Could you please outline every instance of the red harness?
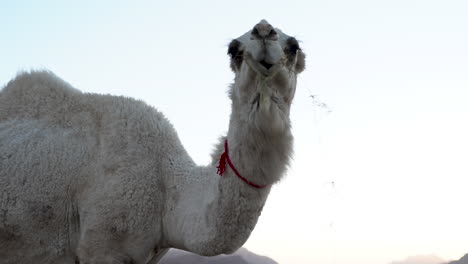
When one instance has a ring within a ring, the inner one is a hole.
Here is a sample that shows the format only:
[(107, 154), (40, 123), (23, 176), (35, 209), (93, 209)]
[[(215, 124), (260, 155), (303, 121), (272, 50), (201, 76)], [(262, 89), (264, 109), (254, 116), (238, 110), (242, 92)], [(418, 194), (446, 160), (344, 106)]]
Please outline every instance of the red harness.
[(219, 165), (217, 167), (217, 175), (218, 173), (221, 177), (222, 176), (226, 169), (226, 161), (230, 167), (237, 176), (246, 183), (251, 186), (258, 189), (266, 187), (266, 185), (258, 185), (254, 183), (251, 182), (245, 178), (240, 175), (240, 174), (234, 166), (229, 156), (228, 147), (228, 142), (226, 138), (225, 143), (225, 150), (223, 154), (221, 156), (219, 161)]

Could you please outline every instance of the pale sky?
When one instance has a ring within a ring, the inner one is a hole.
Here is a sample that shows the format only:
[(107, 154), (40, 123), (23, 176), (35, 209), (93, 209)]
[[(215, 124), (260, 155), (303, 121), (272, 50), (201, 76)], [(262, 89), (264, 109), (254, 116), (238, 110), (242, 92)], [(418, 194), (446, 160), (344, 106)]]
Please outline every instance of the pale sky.
[[(291, 116), (295, 138), (295, 157), (287, 176), (274, 188), (256, 228), (245, 246), (253, 252), (269, 256), (280, 263), (355, 264), (386, 264), (412, 255), (433, 254), (447, 260), (459, 258), (468, 251), (468, 215), (466, 211), (468, 176), (468, 3), (464, 0), (431, 1), (415, 0), (373, 1), (358, 0), (276, 1), (108, 1), (3, 1), (0, 5), (0, 82), (2, 86), (20, 70), (48, 68), (80, 90), (129, 96), (142, 99), (165, 113), (174, 125), (185, 147), (196, 162), (207, 165), (214, 142), (227, 131), (230, 106), (226, 91), (233, 78), (226, 53), (229, 41), (247, 31), (263, 18), (290, 35), (298, 37), (307, 56), (307, 70), (300, 76)], [(318, 106), (309, 95), (315, 95), (330, 108), (331, 112)]]

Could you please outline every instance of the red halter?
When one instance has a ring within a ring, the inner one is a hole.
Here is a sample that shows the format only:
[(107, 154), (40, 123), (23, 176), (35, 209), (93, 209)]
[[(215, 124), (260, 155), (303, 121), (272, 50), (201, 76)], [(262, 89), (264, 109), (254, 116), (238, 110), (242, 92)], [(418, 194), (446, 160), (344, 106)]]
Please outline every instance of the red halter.
[(240, 175), (240, 174), (234, 166), (231, 161), (228, 151), (228, 142), (226, 138), (225, 143), (225, 150), (223, 154), (221, 155), (220, 159), (219, 164), (217, 167), (217, 175), (218, 173), (221, 177), (222, 176), (226, 169), (226, 161), (230, 167), (237, 176), (246, 183), (251, 186), (258, 189), (266, 187), (266, 185), (258, 185), (254, 183), (251, 182), (245, 178)]

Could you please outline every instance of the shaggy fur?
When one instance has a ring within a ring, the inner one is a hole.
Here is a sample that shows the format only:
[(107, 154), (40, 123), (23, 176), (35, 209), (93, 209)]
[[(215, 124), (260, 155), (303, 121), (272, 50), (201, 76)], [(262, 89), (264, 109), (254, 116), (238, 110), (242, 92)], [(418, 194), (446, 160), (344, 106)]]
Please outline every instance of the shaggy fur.
[[(195, 164), (182, 146), (173, 127), (160, 112), (140, 101), (124, 97), (82, 93), (49, 72), (43, 71), (20, 74), (0, 91), (0, 259), (3, 264), (50, 263), (72, 263), (93, 264), (156, 263), (169, 248), (173, 247), (208, 256), (232, 252), (241, 246), (249, 236), (256, 223), (271, 187), (284, 174), (292, 149), (292, 136), (290, 131), (289, 110), (294, 94), (297, 74), (304, 69), (304, 56), (299, 47), (291, 47), (292, 39), (276, 28), (277, 38), (267, 30), (269, 23), (263, 20), (255, 28), (262, 28), (255, 35), (250, 31), (236, 40), (236, 55), (230, 53), (236, 77), (231, 89), (232, 111), (228, 133), (216, 147), (211, 165), (202, 167)], [(216, 174), (216, 165), (223, 150), (223, 140), (228, 137), (231, 159), (244, 177), (257, 184), (269, 186), (263, 189), (256, 189), (244, 184), (228, 167), (222, 178)]]

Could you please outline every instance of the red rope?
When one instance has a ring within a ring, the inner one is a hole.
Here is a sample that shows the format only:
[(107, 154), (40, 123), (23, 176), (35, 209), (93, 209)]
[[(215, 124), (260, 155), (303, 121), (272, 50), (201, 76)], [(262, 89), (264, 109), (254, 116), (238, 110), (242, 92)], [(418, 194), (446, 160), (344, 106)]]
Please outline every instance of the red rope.
[(242, 177), (235, 167), (233, 165), (228, 153), (228, 142), (226, 138), (225, 143), (225, 152), (221, 155), (220, 159), (219, 164), (217, 167), (217, 175), (218, 173), (221, 177), (222, 176), (226, 169), (226, 162), (227, 162), (229, 166), (238, 177), (246, 183), (251, 186), (255, 188), (263, 188), (267, 185), (258, 185), (249, 181), (246, 178)]

